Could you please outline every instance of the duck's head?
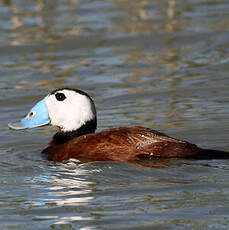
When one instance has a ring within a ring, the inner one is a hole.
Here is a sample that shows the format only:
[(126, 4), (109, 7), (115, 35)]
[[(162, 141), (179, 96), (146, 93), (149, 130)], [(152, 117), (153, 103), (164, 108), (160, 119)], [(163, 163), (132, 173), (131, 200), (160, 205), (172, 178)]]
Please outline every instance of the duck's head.
[(50, 124), (51, 125), (59, 127), (62, 132), (69, 132), (76, 131), (84, 127), (85, 129), (88, 124), (90, 126), (88, 132), (92, 132), (95, 131), (97, 123), (96, 118), (96, 111), (94, 103), (90, 96), (86, 93), (80, 90), (76, 89), (63, 88), (55, 90), (49, 94), (35, 105), (29, 112), (26, 117), (17, 122), (9, 123), (9, 127), (13, 129), (21, 129), (32, 128)]

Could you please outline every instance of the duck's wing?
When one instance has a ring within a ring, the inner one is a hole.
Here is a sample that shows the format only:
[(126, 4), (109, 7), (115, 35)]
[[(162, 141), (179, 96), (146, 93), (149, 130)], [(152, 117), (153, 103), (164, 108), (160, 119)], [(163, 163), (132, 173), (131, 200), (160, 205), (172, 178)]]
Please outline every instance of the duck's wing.
[(135, 158), (140, 158), (145, 157), (143, 158), (162, 157), (168, 158), (177, 157), (186, 157), (197, 154), (201, 150), (197, 146), (186, 141), (176, 139), (169, 136), (163, 133), (144, 127), (137, 126), (135, 127), (126, 127), (120, 128), (116, 135), (120, 136), (119, 140), (124, 144), (128, 145), (130, 150), (135, 153)]
[(147, 157), (145, 158), (151, 157), (149, 158), (156, 157), (163, 157), (167, 158), (178, 157), (188, 157), (197, 154), (200, 150), (200, 148), (195, 145), (185, 141), (173, 138), (163, 133), (148, 128), (140, 127), (134, 127), (133, 132), (130, 134), (129, 139), (132, 139), (133, 144), (135, 144), (135, 147), (138, 151), (138, 157)]
[(150, 158), (151, 157), (184, 157), (196, 154), (200, 150), (197, 146), (188, 142), (175, 139), (157, 131), (147, 128), (137, 126), (135, 127), (122, 127), (105, 130), (98, 133), (85, 135), (73, 139), (61, 145), (51, 145), (42, 152), (47, 154), (50, 160), (56, 161), (60, 161), (71, 158), (75, 158), (84, 161), (121, 161), (125, 162), (138, 160), (144, 157)]

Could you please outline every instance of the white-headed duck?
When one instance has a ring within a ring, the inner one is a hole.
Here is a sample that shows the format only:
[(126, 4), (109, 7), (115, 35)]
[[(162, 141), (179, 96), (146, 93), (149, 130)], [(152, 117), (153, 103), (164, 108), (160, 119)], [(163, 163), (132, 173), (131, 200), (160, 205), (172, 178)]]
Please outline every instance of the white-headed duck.
[(92, 98), (86, 93), (77, 89), (63, 88), (54, 90), (32, 108), (26, 117), (17, 122), (7, 125), (13, 129), (21, 129), (37, 127), (50, 124), (51, 125), (59, 127), (60, 131), (55, 134), (48, 146), (41, 152), (47, 154), (49, 160), (57, 162), (73, 158), (86, 162), (91, 161), (110, 161), (133, 162), (143, 159), (160, 158), (187, 158), (202, 159), (229, 158), (229, 153), (215, 150), (208, 150), (202, 149), (191, 143), (173, 138), (152, 129), (138, 126), (132, 127), (121, 127), (108, 129), (95, 134), (97, 126), (96, 108)]

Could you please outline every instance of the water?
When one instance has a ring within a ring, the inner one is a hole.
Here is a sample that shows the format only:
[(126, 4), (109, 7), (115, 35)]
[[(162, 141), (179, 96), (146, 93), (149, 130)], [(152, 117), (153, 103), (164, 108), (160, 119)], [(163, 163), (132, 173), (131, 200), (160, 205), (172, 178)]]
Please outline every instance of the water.
[(229, 111), (228, 89), (229, 83), (229, 35), (228, 18), (229, 2), (222, 0), (209, 1), (143, 0), (123, 0), (91, 1), (87, 0), (51, 1), (4, 1), (0, 4), (0, 111), (0, 219), (1, 229), (164, 229), (229, 229), (229, 164), (228, 160), (195, 161), (187, 160), (158, 160), (147, 163), (148, 167), (114, 162), (96, 162), (78, 165), (75, 161), (55, 164), (44, 159), (40, 153), (56, 130), (46, 127), (22, 131), (9, 130), (6, 123), (24, 116), (35, 103), (53, 89), (66, 86), (79, 88), (88, 92), (95, 100), (98, 113), (98, 130), (116, 126), (129, 125), (142, 125), (163, 131), (170, 135), (198, 144), (199, 146), (229, 151), (228, 137)]

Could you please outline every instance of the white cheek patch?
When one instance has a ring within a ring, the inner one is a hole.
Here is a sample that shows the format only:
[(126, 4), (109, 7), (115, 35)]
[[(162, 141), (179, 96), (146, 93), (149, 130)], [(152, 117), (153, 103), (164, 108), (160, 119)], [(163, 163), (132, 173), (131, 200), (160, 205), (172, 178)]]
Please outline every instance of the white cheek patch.
[(51, 124), (59, 127), (64, 131), (71, 131), (75, 130), (79, 128), (88, 121), (94, 119), (95, 117), (94, 111), (92, 111), (92, 107), (90, 99), (86, 96), (78, 93), (74, 91), (65, 89), (57, 92), (65, 93), (66, 99), (62, 101), (58, 101), (55, 96), (54, 94), (49, 95), (47, 99), (46, 104), (48, 108), (49, 115), (51, 122)]

